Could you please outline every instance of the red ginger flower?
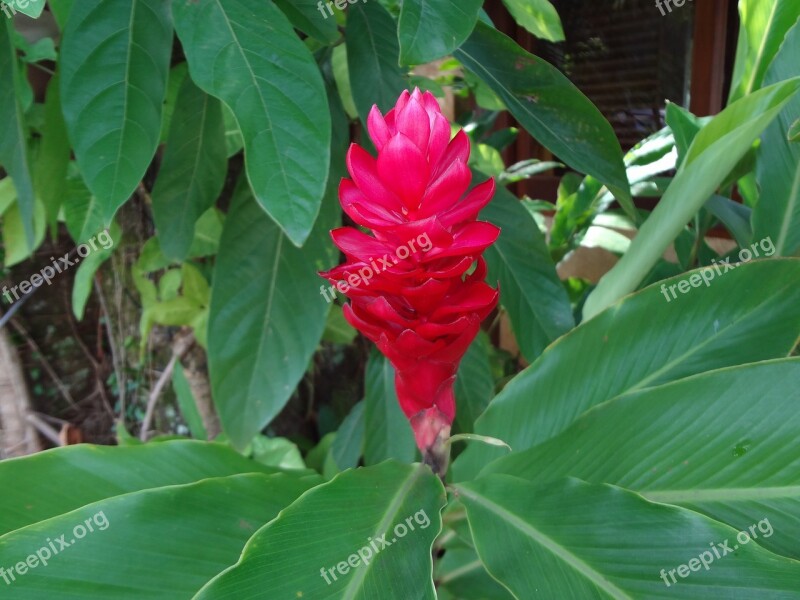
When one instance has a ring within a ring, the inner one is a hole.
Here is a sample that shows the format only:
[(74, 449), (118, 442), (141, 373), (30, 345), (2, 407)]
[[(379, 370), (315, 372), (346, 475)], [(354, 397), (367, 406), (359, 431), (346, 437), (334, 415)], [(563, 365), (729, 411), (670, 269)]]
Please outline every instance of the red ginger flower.
[(411, 94), (405, 90), (394, 108), (383, 117), (375, 105), (368, 118), (368, 132), (378, 152), (377, 160), (356, 143), (350, 147), (346, 164), (352, 179), (342, 179), (339, 192), (341, 206), (356, 224), (372, 230), (373, 237), (353, 227), (341, 227), (330, 234), (347, 259), (345, 264), (321, 274), (352, 300), (343, 309), (348, 322), (374, 342), (396, 368), (396, 388), (401, 408), (410, 421), (418, 444), (427, 462), (442, 474), (446, 468), (447, 454), (442, 451), (455, 415), (454, 382), (459, 362), (479, 330), (480, 323), (496, 306), (499, 292), (485, 284), (486, 266), (481, 254), (500, 235), (497, 226), (476, 220), (481, 209), (491, 200), (496, 186), (491, 179), (468, 191), (472, 176), (467, 164), (471, 147), (467, 135), (460, 130), (451, 141), (451, 128), (433, 94), (416, 90)]

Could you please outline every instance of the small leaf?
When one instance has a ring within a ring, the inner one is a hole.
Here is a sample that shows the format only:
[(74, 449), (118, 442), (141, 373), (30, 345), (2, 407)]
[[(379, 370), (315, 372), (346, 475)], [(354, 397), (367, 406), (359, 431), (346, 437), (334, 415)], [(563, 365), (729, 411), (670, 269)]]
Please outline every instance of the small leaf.
[(538, 38), (554, 42), (563, 42), (565, 38), (561, 21), (555, 8), (549, 0), (503, 0), (506, 6), (516, 22)]

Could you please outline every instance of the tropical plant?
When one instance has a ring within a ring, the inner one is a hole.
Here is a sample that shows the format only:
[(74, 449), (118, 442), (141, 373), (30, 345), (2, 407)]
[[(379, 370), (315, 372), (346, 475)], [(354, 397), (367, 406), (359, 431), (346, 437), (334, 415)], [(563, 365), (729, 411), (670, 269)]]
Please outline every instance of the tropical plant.
[[(729, 106), (712, 118), (699, 118), (675, 104), (667, 108), (667, 126), (624, 154), (609, 122), (563, 73), (495, 29), (479, 1), (141, 0), (48, 0), (61, 34), (34, 49), (7, 19), (0, 28), (1, 209), (6, 262), (27, 258), (62, 221), (77, 246), (104, 230), (116, 241), (131, 235), (121, 209), (139, 201), (152, 213), (155, 230), (124, 275), (139, 294), (141, 351), (154, 327), (182, 327), (207, 351), (213, 401), (224, 431), (212, 441), (180, 367), (173, 377), (179, 405), (194, 439), (155, 438), (142, 444), (126, 431), (140, 419), (120, 404), (117, 447), (76, 445), (0, 462), (0, 589), (13, 599), (313, 599), (750, 598), (800, 599), (800, 417), (796, 407), (800, 378), (800, 145), (796, 141), (800, 111), (800, 0), (740, 0), (741, 31)], [(306, 452), (267, 429), (298, 390), (319, 353), (362, 345), (348, 321), (378, 346), (364, 365), (363, 400)], [(555, 265), (612, 222), (639, 230), (631, 243), (610, 245), (621, 259), (598, 284), (559, 281)], [(505, 110), (560, 161), (504, 165), (500, 153), (515, 133), (492, 128)], [(503, 0), (518, 23), (543, 40), (563, 40), (561, 22), (549, 1)], [(362, 287), (350, 282), (350, 303), (327, 302), (321, 271), (335, 287), (410, 239), (435, 250), (414, 249)], [(566, 169), (556, 205), (515, 197), (506, 185), (554, 166)], [(528, 366), (520, 371), (478, 326), (498, 302), (494, 283), (499, 283), (499, 318), (507, 321)], [(81, 317), (94, 284), (122, 244), (81, 261), (75, 279), (72, 310)], [(445, 87), (474, 103), (455, 134), (434, 100)], [(720, 225), (737, 246), (723, 257), (704, 243), (709, 229)], [(43, 98), (37, 98), (24, 74), (56, 64)], [(661, 197), (649, 214), (633, 202), (641, 194)], [(437, 75), (421, 76), (414, 67), (436, 61)], [(662, 258), (670, 245), (677, 251), (678, 265)], [(538, 224), (553, 216), (547, 236)]]

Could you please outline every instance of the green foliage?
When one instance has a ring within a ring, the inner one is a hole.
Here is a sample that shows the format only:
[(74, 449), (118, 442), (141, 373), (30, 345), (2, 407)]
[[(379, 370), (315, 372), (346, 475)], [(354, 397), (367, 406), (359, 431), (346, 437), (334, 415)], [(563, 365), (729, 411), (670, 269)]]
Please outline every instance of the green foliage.
[[(5, 265), (30, 266), (47, 233), (85, 243), (107, 228), (114, 245), (93, 251), (75, 267), (71, 309), (80, 320), (106, 268), (138, 306), (139, 334), (120, 341), (120, 347), (139, 347), (141, 360), (163, 332), (187, 327), (207, 354), (212, 401), (224, 431), (209, 444), (212, 424), (177, 356), (161, 384), (171, 383), (173, 430), (145, 444), (127, 433), (144, 410), (140, 397), (118, 403), (117, 447), (78, 445), (0, 463), (0, 579), (13, 568), (17, 578), (0, 586), (14, 600), (54, 598), (195, 600), (282, 598), (497, 600), (541, 598), (796, 598), (800, 579), (800, 478), (797, 459), (800, 315), (800, 144), (799, 0), (740, 0), (741, 23), (730, 105), (716, 117), (697, 117), (676, 103), (666, 106), (666, 126), (624, 153), (605, 116), (562, 72), (494, 28), (478, 0), (336, 0), (50, 0), (59, 35), (31, 41), (20, 34), (18, 18), (0, 23), (0, 207)], [(498, 191), (479, 217), (501, 227), (501, 236), (485, 253), (491, 285), (499, 284), (501, 305), (466, 352), (456, 378), (455, 460), (444, 482), (420, 464), (411, 428), (396, 399), (393, 365), (348, 325), (339, 298), (327, 303), (318, 274), (338, 261), (328, 233), (343, 221), (336, 194), (351, 141), (370, 146), (363, 127), (374, 104), (386, 112), (402, 91), (417, 86), (456, 100), (457, 118), (472, 140), (471, 168), (497, 179)], [(549, 0), (503, 0), (515, 22), (538, 38), (557, 43), (565, 38), (561, 20)], [(600, 248), (621, 258), (597, 285), (576, 275), (562, 281), (562, 261), (581, 248)], [(517, 200), (510, 184), (557, 169), (558, 198)], [(505, 164), (504, 150), (528, 133), (555, 156)], [(707, 569), (679, 569), (724, 541), (739, 545)], [(35, 552), (64, 533), (70, 553), (43, 561)], [(724, 228), (733, 240), (722, 257), (705, 240), (712, 227)], [(494, 345), (511, 333), (520, 351), (515, 357)], [(632, 199), (656, 198), (652, 213)], [(44, 3), (37, 0), (26, 11), (36, 18)]]

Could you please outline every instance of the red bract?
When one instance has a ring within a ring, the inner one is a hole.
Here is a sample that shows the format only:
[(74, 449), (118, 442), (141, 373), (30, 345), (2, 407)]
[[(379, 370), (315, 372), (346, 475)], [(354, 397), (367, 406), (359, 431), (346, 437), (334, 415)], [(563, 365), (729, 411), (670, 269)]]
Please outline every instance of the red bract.
[(342, 207), (355, 223), (371, 230), (372, 236), (350, 226), (331, 231), (334, 242), (346, 256), (346, 263), (321, 274), (352, 300), (343, 310), (348, 321), (376, 344), (396, 369), (396, 391), (403, 411), (410, 421), (419, 447), (430, 463), (433, 448), (448, 438), (455, 411), (453, 386), (459, 362), (478, 331), (481, 322), (497, 305), (498, 291), (485, 284), (486, 266), (481, 254), (499, 236), (499, 229), (492, 224), (476, 220), (481, 209), (492, 199), (495, 181), (489, 180), (468, 191), (472, 177), (467, 165), (470, 149), (469, 137), (461, 130), (451, 139), (451, 128), (432, 93), (404, 92), (384, 118), (375, 106), (368, 117), (368, 131), (378, 151), (377, 159), (357, 145), (351, 145), (346, 160), (351, 179), (342, 180), (339, 193)]

